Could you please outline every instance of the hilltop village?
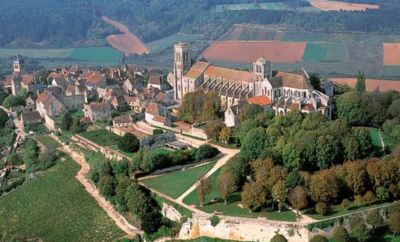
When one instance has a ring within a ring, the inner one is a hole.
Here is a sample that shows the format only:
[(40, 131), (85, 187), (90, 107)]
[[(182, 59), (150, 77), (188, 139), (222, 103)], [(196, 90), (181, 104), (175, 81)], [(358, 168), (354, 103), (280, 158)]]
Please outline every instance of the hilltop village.
[(190, 45), (181, 42), (174, 45), (174, 60), (168, 73), (129, 64), (117, 67), (90, 69), (73, 66), (29, 73), (25, 73), (23, 57), (17, 56), (14, 61), (11, 74), (2, 78), (0, 119), (1, 131), (0, 196), (29, 185), (29, 180), (42, 179), (51, 170), (74, 161), (82, 167), (75, 177), (123, 234), (133, 241), (151, 241), (181, 239), (193, 239), (204, 236), (237, 241), (323, 241), (341, 236), (356, 237), (360, 241), (372, 237), (378, 227), (397, 232), (396, 218), (400, 217), (400, 210), (394, 201), (400, 198), (399, 149), (396, 145), (400, 140), (400, 95), (397, 91), (369, 93), (365, 91), (365, 76), (360, 71), (356, 87), (338, 86), (302, 68), (290, 72), (273, 69), (274, 64), (260, 55), (248, 70), (218, 66), (201, 59), (194, 61), (190, 55)]

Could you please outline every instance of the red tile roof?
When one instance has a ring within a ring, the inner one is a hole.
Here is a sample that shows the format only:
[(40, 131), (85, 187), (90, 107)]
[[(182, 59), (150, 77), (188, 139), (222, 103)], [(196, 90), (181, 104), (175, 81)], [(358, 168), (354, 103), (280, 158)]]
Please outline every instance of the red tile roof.
[(209, 66), (205, 72), (206, 75), (214, 77), (218, 77), (226, 79), (244, 82), (252, 82), (253, 80), (253, 74), (252, 72), (236, 70), (227, 68), (213, 66)]
[(156, 85), (160, 85), (162, 82), (162, 80), (160, 76), (150, 76), (148, 83), (151, 84)]
[(196, 78), (202, 74), (203, 73), (204, 73), (207, 68), (210, 64), (208, 62), (204, 62), (200, 61), (198, 62), (196, 62), (185, 75), (187, 77), (192, 78)]
[(111, 105), (108, 103), (107, 103), (94, 102), (90, 104), (90, 107), (91, 109), (96, 111), (101, 110), (111, 110)]
[(267, 106), (272, 104), (272, 101), (266, 96), (255, 96), (257, 97), (248, 98), (247, 101), (249, 104), (253, 104), (261, 106)]

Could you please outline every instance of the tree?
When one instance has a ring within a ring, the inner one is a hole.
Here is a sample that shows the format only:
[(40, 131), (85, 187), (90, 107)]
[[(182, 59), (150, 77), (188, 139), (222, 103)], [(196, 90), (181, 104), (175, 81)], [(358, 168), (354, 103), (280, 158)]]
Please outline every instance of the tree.
[(321, 91), (322, 90), (321, 85), (321, 81), (319, 75), (315, 73), (311, 73), (310, 76), (310, 83), (313, 87), (315, 89), (319, 91)]
[(333, 170), (323, 170), (313, 174), (311, 177), (309, 187), (311, 198), (316, 202), (323, 202), (327, 203), (332, 201), (338, 198), (339, 192), (339, 181), (336, 176)]
[(372, 230), (373, 230), (377, 227), (383, 225), (384, 221), (384, 220), (380, 213), (378, 209), (375, 209), (368, 213), (367, 217), (366, 218), (366, 223), (372, 226)]
[(337, 162), (339, 155), (340, 143), (338, 139), (331, 135), (324, 135), (317, 138), (316, 150), (317, 164), (318, 168), (323, 169), (329, 168)]
[(278, 207), (280, 213), (282, 208), (283, 208), (283, 204), (286, 200), (288, 196), (289, 190), (285, 181), (283, 180), (279, 180), (273, 187), (271, 193), (272, 191), (272, 196), (274, 200), (278, 202)]
[(82, 123), (81, 123), (80, 119), (74, 119), (74, 121), (71, 128), (71, 132), (75, 134), (85, 132), (86, 128), (84, 124)]
[(211, 183), (209, 179), (203, 176), (199, 180), (198, 185), (196, 188), (196, 192), (197, 192), (201, 208), (202, 207), (204, 206), (205, 198), (208, 193), (210, 193), (211, 189)]
[(217, 184), (217, 186), (218, 190), (224, 200), (225, 206), (227, 203), (229, 195), (236, 191), (237, 189), (237, 185), (235, 182), (235, 180), (233, 174), (230, 172), (222, 171), (218, 177)]
[(364, 241), (368, 240), (371, 236), (370, 232), (366, 226), (362, 217), (358, 216), (357, 216), (350, 218), (349, 228), (350, 226), (350, 232), (351, 236), (357, 239), (357, 241), (363, 242)]
[(362, 125), (365, 123), (366, 115), (360, 95), (357, 94), (353, 92), (347, 92), (337, 97), (336, 102), (336, 104), (337, 114), (339, 118), (344, 120), (351, 126)]
[(230, 139), (231, 139), (232, 135), (232, 129), (228, 127), (224, 127), (221, 131), (219, 135), (219, 140), (227, 144), (228, 144)]
[(395, 118), (400, 116), (400, 99), (396, 99), (398, 100), (394, 100), (391, 104), (388, 109), (388, 114), (391, 116), (389, 117)]
[(197, 150), (195, 156), (196, 161), (200, 161), (212, 158), (216, 156), (219, 152), (220, 151), (216, 148), (208, 144), (202, 144)]
[(289, 197), (289, 201), (293, 207), (294, 208), (297, 210), (297, 215), (299, 215), (301, 209), (303, 209), (307, 206), (308, 202), (307, 198), (307, 194), (304, 188), (300, 186), (297, 186), (290, 192)]
[(395, 211), (389, 213), (388, 220), (387, 222), (390, 230), (392, 231), (392, 233), (396, 235), (400, 233), (400, 212), (399, 210), (395, 210)]
[(115, 193), (115, 182), (113, 177), (111, 176), (101, 176), (98, 183), (99, 190), (102, 194), (108, 198), (111, 198)]
[(224, 128), (224, 124), (222, 122), (218, 121), (214, 120), (216, 121), (211, 121), (208, 123), (205, 131), (208, 137), (212, 138), (213, 140), (218, 141), (220, 137), (220, 134), (223, 128)]
[(274, 237), (269, 241), (272, 242), (287, 242), (287, 240), (283, 235), (279, 234), (275, 234)]
[(357, 75), (357, 81), (355, 86), (355, 90), (357, 93), (361, 93), (365, 92), (366, 88), (365, 78), (365, 74), (363, 72), (359, 71)]
[(243, 206), (251, 211), (249, 212), (251, 212), (257, 209), (266, 205), (269, 195), (266, 190), (260, 182), (256, 181), (254, 182), (246, 183), (243, 188), (243, 190), (241, 194)]
[(383, 202), (387, 201), (390, 197), (388, 190), (384, 187), (378, 187), (376, 190), (376, 195), (377, 199), (381, 202)]
[(322, 215), (326, 215), (329, 209), (328, 205), (326, 203), (322, 202), (318, 202), (315, 206), (315, 210), (318, 214)]
[(0, 109), (0, 128), (4, 128), (5, 125), (8, 120), (8, 118), (9, 118), (7, 113), (2, 109)]
[(313, 236), (309, 242), (329, 242), (329, 240), (325, 237), (321, 235), (316, 235), (314, 236)]
[(134, 135), (130, 133), (126, 133), (119, 141), (118, 144), (118, 148), (124, 152), (133, 153), (138, 151), (140, 147), (140, 142), (138, 138)]
[(350, 238), (350, 237), (347, 231), (342, 225), (338, 225), (334, 230), (333, 233), (333, 237), (335, 240), (335, 242), (347, 242), (351, 241)]
[(367, 188), (369, 179), (367, 171), (365, 166), (362, 162), (358, 161), (354, 161), (352, 162), (346, 162), (343, 166), (345, 170), (344, 180), (349, 189), (353, 192), (353, 194), (357, 195), (361, 194), (365, 192)]
[(265, 133), (265, 129), (261, 128), (258, 128), (251, 130), (245, 135), (241, 141), (242, 147), (241, 145), (241, 150), (242, 156), (249, 160), (253, 160), (257, 158), (261, 153), (265, 146), (265, 142), (266, 138)]
[(73, 123), (73, 119), (71, 114), (68, 112), (66, 112), (63, 116), (62, 122), (61, 125), (61, 129), (65, 131), (67, 131), (71, 129)]
[(21, 98), (17, 96), (13, 96), (11, 95), (4, 99), (4, 100), (2, 104), (5, 108), (7, 108), (23, 105), (25, 104), (25, 101)]

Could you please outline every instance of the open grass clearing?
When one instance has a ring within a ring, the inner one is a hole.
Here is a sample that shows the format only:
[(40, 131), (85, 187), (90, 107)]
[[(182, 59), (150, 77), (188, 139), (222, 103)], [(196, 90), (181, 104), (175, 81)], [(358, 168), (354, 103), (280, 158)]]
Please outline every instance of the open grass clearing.
[(198, 166), (184, 170), (172, 172), (152, 178), (142, 180), (141, 182), (146, 185), (156, 190), (173, 198), (177, 198), (181, 195), (195, 183), (197, 182), (200, 177), (208, 172), (215, 164), (215, 162), (212, 162)]
[(345, 43), (325, 42), (308, 42), (304, 55), (303, 59), (304, 61), (327, 62), (344, 62), (348, 59), (348, 55), (347, 47)]
[(117, 145), (121, 137), (105, 129), (96, 129), (98, 130), (89, 131), (79, 134), (81, 136), (99, 145), (104, 147)]
[(221, 170), (219, 170), (210, 177), (210, 181), (212, 186), (212, 190), (206, 197), (204, 206), (200, 207), (198, 196), (196, 191), (191, 192), (183, 201), (186, 205), (195, 205), (199, 209), (209, 213), (218, 212), (223, 214), (221, 215), (244, 217), (256, 218), (261, 217), (266, 217), (267, 219), (281, 221), (296, 221), (296, 216), (294, 212), (288, 211), (283, 211), (280, 213), (277, 211), (270, 211), (254, 212), (250, 213), (248, 209), (243, 208), (239, 206), (240, 204), (241, 197), (239, 192), (232, 194), (229, 199), (229, 203), (225, 205), (217, 189), (217, 179), (219, 175)]
[(61, 146), (61, 144), (53, 138), (48, 135), (40, 135), (42, 136), (37, 136), (34, 138), (48, 149), (50, 150), (54, 150)]
[(74, 177), (80, 168), (74, 161), (68, 159), (59, 163), (44, 173), (44, 175), (32, 180), (21, 186), (6, 196), (0, 198), (0, 231), (11, 233), (30, 238), (38, 237), (45, 241), (111, 241), (116, 238), (120, 238), (125, 235), (114, 223), (98, 205), (94, 199), (87, 194), (84, 188)]

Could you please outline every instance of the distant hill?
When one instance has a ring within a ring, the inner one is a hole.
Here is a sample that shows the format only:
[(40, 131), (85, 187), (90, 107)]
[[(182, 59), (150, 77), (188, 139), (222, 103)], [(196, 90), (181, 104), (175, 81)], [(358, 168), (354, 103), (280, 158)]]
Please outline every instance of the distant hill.
[[(131, 32), (138, 36), (143, 42), (150, 42), (178, 32), (183, 32), (188, 34), (199, 33), (207, 33), (209, 38), (215, 38), (224, 32), (234, 23), (285, 24), (307, 30), (328, 31), (337, 30), (375, 32), (400, 33), (400, 14), (400, 3), (395, 0), (382, 1), (368, 0), (351, 0), (347, 2), (368, 3), (380, 3), (380, 9), (357, 13), (353, 12), (337, 12), (301, 11), (301, 7), (309, 7), (308, 1), (302, 0), (274, 0), (264, 1), (244, 0), (135, 0), (128, 1), (124, 0), (16, 0), (14, 1), (2, 1), (0, 11), (0, 47), (12, 48), (33, 47), (65, 47), (88, 46), (102, 46), (107, 44), (105, 38), (111, 34), (118, 32), (100, 19), (104, 15), (116, 20), (128, 26)], [(216, 11), (218, 5), (234, 4), (249, 3), (256, 4), (263, 3), (266, 9), (260, 8), (256, 5), (241, 11)], [(268, 8), (267, 6), (278, 6), (283, 10)], [(266, 2), (274, 4), (265, 6)]]

